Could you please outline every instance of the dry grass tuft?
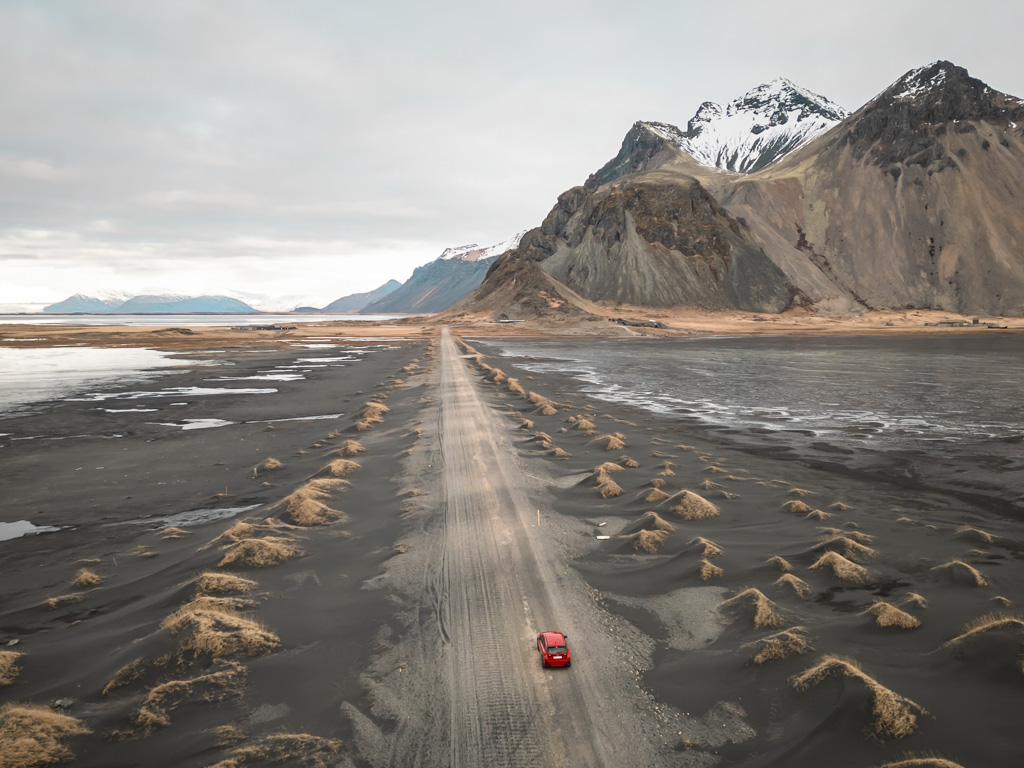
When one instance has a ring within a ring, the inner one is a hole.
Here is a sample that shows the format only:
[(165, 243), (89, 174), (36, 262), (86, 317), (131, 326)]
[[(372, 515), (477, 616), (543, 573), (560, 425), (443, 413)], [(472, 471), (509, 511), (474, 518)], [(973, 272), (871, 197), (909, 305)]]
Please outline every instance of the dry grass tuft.
[(78, 571), (75, 578), (71, 583), (71, 587), (77, 589), (84, 589), (96, 586), (102, 582), (102, 577), (90, 570), (83, 568)]
[(4, 768), (28, 768), (51, 765), (72, 760), (75, 756), (64, 743), (65, 739), (90, 732), (80, 720), (51, 710), (45, 706), (15, 704), (11, 702), (0, 707), (0, 765)]
[(794, 487), (789, 490), (788, 493), (789, 495), (799, 497), (804, 497), (812, 495), (816, 495), (816, 492), (800, 488)]
[(708, 519), (719, 515), (720, 511), (718, 507), (703, 497), (685, 489), (675, 497), (678, 501), (670, 507), (669, 511), (687, 520), (699, 520)]
[(988, 632), (1010, 629), (1019, 630), (1024, 630), (1024, 616), (1001, 613), (989, 613), (978, 618), (966, 625), (961, 634), (944, 643), (942, 647), (951, 647)]
[(829, 505), (829, 509), (834, 509), (841, 512), (851, 510), (853, 507), (840, 501), (837, 501)]
[(979, 571), (972, 566), (960, 560), (955, 559), (939, 566), (933, 567), (931, 571), (947, 570), (951, 576), (955, 581), (958, 573), (963, 573), (969, 582), (978, 587), (984, 587), (988, 586), (988, 582)]
[(714, 542), (703, 537), (697, 537), (688, 542), (687, 546), (698, 546), (702, 548), (702, 556), (705, 558), (712, 558), (722, 555), (724, 551), (721, 547)]
[(735, 596), (721, 603), (719, 608), (731, 609), (746, 603), (754, 608), (753, 622), (756, 628), (777, 628), (782, 626), (784, 622), (783, 618), (776, 604), (755, 588), (748, 588)]
[(526, 430), (533, 430), (535, 426), (534, 422), (528, 419), (524, 419), (519, 426), (519, 429)]
[(193, 580), (194, 592), (195, 596), (223, 595), (235, 593), (244, 594), (254, 591), (258, 587), (257, 581), (234, 575), (209, 571), (201, 574)]
[(699, 574), (702, 580), (706, 582), (713, 578), (717, 578), (723, 575), (723, 569), (715, 565), (705, 558), (702, 558), (700, 562)]
[(651, 488), (660, 489), (667, 485), (667, 481), (665, 479), (658, 477), (660, 478), (654, 478), (646, 484)]
[(918, 756), (909, 755), (892, 762), (888, 762), (878, 768), (964, 768), (959, 764), (954, 762), (937, 756), (932, 755)]
[(618, 464), (611, 462), (605, 462), (592, 470), (595, 472), (604, 471), (602, 472), (611, 473), (624, 471), (624, 468)]
[(102, 690), (101, 695), (105, 696), (117, 689), (128, 685), (141, 677), (146, 669), (144, 659), (140, 657), (125, 665), (118, 670)]
[[(366, 431), (372, 430), (375, 422), (368, 420), (361, 420), (356, 422), (355, 426), (356, 430), (361, 432)], [(299, 451), (298, 454), (305, 454), (305, 451)]]
[(813, 650), (804, 628), (799, 626), (795, 626), (777, 633), (763, 637), (742, 647), (758, 647), (758, 650), (750, 660), (752, 664), (759, 665), (782, 660), (807, 653)]
[(793, 571), (793, 568), (791, 564), (781, 556), (773, 556), (766, 561), (766, 564), (770, 566), (777, 567), (784, 573), (789, 573)]
[(270, 457), (254, 467), (253, 474), (255, 476), (261, 472), (265, 472), (277, 470), (283, 468), (284, 464), (276, 458)]
[(556, 407), (550, 403), (544, 403), (538, 410), (539, 413), (544, 416), (551, 416), (557, 414), (558, 411)]
[(913, 605), (924, 610), (928, 607), (929, 603), (927, 599), (918, 593), (911, 592), (906, 594), (901, 602), (902, 605)]
[(20, 658), (24, 655), (19, 652), (0, 650), (0, 687), (10, 685), (17, 677), (20, 671)]
[(897, 518), (896, 522), (905, 525), (913, 525), (917, 522), (906, 516), (902, 516)]
[(48, 609), (53, 610), (80, 602), (84, 599), (85, 595), (72, 593), (49, 598), (44, 603)]
[(365, 452), (365, 448), (359, 441), (352, 439), (347, 439), (337, 448), (332, 451), (333, 454), (345, 457), (351, 457), (359, 454)]
[(545, 404), (550, 402), (549, 399), (535, 392), (530, 391), (526, 396), (526, 399), (531, 403), (535, 405), (540, 405)]
[(774, 582), (775, 586), (781, 589), (787, 587), (791, 588), (799, 597), (805, 598), (809, 596), (812, 590), (808, 584), (803, 580), (791, 573), (785, 573)]
[(713, 490), (720, 490), (725, 487), (709, 479), (706, 479), (699, 484), (703, 489), (708, 491)]
[(634, 551), (648, 553), (652, 554), (658, 552), (668, 537), (668, 532), (664, 530), (640, 530), (633, 538), (632, 543)]
[(637, 468), (641, 465), (637, 461), (625, 455), (620, 458), (619, 463), (626, 468)]
[(208, 768), (247, 768), (251, 767), (288, 764), (297, 768), (322, 768), (328, 765), (333, 765), (342, 748), (341, 742), (305, 734), (278, 733), (264, 737), (257, 742), (234, 749), (228, 758), (218, 762)]
[(642, 496), (642, 500), (646, 503), (657, 503), (665, 500), (671, 498), (671, 495), (657, 488), (653, 488), (643, 495)]
[(583, 417), (579, 417), (574, 423), (575, 429), (583, 431), (595, 429), (595, 423)]
[(607, 499), (621, 496), (624, 492), (622, 488), (605, 472), (594, 472), (595, 484), (601, 497)]
[(290, 538), (270, 536), (263, 538), (242, 539), (228, 550), (219, 564), (219, 567), (235, 566), (240, 567), (267, 567), (277, 565), (305, 554), (301, 547)]
[(808, 519), (818, 521), (823, 521), (829, 519), (833, 516), (832, 514), (819, 509), (813, 510), (805, 516), (807, 520)]
[(782, 508), (791, 513), (796, 514), (806, 514), (812, 511), (812, 508), (804, 502), (799, 500), (789, 500), (782, 505)]
[(708, 472), (720, 474), (729, 474), (729, 470), (723, 468), (716, 465), (710, 465), (705, 467), (703, 471)]
[(665, 461), (663, 465), (663, 469), (659, 474), (666, 477), (675, 476), (674, 467), (676, 466), (673, 462), (669, 461)]
[(172, 527), (174, 526), (162, 529), (159, 534), (162, 539), (179, 539), (191, 534), (191, 531), (178, 527)]
[(382, 416), (391, 411), (388, 407), (382, 403), (375, 401), (368, 401), (363, 407), (362, 415), (364, 419), (381, 419)]
[(917, 717), (928, 714), (924, 708), (886, 688), (867, 674), (853, 661), (836, 656), (828, 655), (819, 660), (817, 664), (790, 680), (796, 690), (805, 690), (821, 682), (834, 674), (848, 677), (862, 682), (870, 693), (872, 721), (864, 731), (867, 736), (880, 740), (888, 738), (902, 738), (911, 734), (916, 729)]
[(994, 602), (1004, 607), (1008, 607), (1012, 605), (1012, 601), (1004, 596), (999, 595), (991, 598), (990, 597), (990, 601)]
[(161, 628), (167, 629), (173, 635), (188, 634), (180, 646), (180, 653), (193, 658), (206, 655), (216, 658), (240, 655), (255, 656), (267, 654), (281, 645), (278, 636), (255, 621), (238, 613), (239, 604), (228, 598), (203, 597), (186, 604), (161, 622)]
[(170, 726), (170, 713), (180, 704), (190, 696), (202, 696), (203, 701), (214, 702), (222, 701), (230, 694), (238, 691), (243, 684), (247, 675), (247, 669), (236, 662), (223, 662), (218, 664), (216, 670), (190, 679), (168, 681), (156, 686), (149, 691), (132, 718), (135, 725), (144, 732), (149, 732), (156, 728)]
[(567, 458), (571, 456), (571, 454), (558, 446), (554, 446), (548, 453), (552, 456), (556, 458)]
[(835, 551), (828, 551), (809, 567), (813, 569), (831, 569), (834, 575), (841, 580), (855, 584), (865, 583), (868, 579), (868, 571), (864, 567), (852, 562)]
[(508, 391), (521, 396), (525, 396), (525, 390), (518, 380), (514, 378), (509, 378), (506, 386)]
[(656, 530), (668, 532), (676, 530), (674, 525), (660, 516), (655, 511), (647, 511), (639, 519), (641, 525), (648, 530)]
[(328, 525), (338, 521), (344, 517), (343, 513), (330, 507), (318, 500), (317, 494), (300, 488), (285, 498), (281, 503), (284, 507), (283, 516), (292, 525), (303, 527), (311, 527)]
[(342, 458), (333, 460), (320, 470), (317, 474), (322, 477), (343, 478), (360, 469), (361, 465), (357, 462), (350, 459)]
[(600, 443), (605, 451), (623, 450), (627, 445), (622, 438), (616, 435), (599, 435), (591, 442)]
[(860, 615), (874, 615), (877, 626), (882, 627), (894, 627), (902, 629), (914, 629), (919, 627), (921, 623), (917, 618), (883, 600), (877, 600)]
[(874, 558), (877, 554), (875, 550), (844, 536), (837, 536), (831, 539), (827, 539), (814, 548), (817, 551), (825, 551), (838, 552), (848, 559), (854, 561), (862, 561)]
[(994, 542), (996, 538), (995, 536), (979, 529), (966, 525), (958, 528), (955, 535), (960, 538), (968, 538), (986, 544), (990, 544)]
[(819, 527), (819, 530), (825, 540), (831, 539), (835, 537), (845, 537), (851, 539), (856, 542), (867, 545), (874, 542), (874, 537), (859, 531), (853, 530), (847, 530), (831, 527)]

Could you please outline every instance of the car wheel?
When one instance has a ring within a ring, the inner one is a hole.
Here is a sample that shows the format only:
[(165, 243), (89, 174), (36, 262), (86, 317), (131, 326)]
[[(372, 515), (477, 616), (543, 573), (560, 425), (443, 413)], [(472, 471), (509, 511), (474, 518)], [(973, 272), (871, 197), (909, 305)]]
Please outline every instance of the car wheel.
[(571, 659), (569, 662), (568, 660), (565, 666), (567, 667), (571, 667), (572, 664)]
[(548, 668), (549, 666), (547, 662), (542, 658), (542, 668)]

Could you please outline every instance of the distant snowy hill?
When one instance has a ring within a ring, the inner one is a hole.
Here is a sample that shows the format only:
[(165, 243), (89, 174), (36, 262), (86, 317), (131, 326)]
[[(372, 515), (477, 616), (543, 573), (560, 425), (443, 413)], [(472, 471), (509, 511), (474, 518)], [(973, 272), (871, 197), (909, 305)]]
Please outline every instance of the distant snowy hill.
[(674, 126), (662, 123), (646, 122), (648, 127), (692, 156), (703, 165), (743, 173), (753, 172), (790, 153), (826, 132), (848, 115), (847, 110), (824, 97), (797, 86), (785, 78), (779, 78), (757, 87), (723, 107), (713, 102), (704, 102), (690, 121), (685, 132)]
[(43, 307), (43, 313), (95, 313), (100, 314), (114, 312), (120, 306), (130, 299), (132, 295), (111, 291), (98, 291), (94, 295), (76, 294), (60, 302)]

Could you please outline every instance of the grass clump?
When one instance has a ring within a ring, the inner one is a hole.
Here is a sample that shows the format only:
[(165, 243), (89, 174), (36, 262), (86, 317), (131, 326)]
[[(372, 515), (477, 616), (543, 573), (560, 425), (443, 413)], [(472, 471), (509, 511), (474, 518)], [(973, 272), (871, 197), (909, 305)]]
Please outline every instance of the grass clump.
[(607, 472), (599, 470), (594, 472), (593, 476), (596, 487), (600, 496), (605, 499), (622, 496), (624, 492), (622, 488), (615, 482)]
[(865, 673), (854, 661), (833, 655), (826, 655), (817, 664), (791, 679), (792, 685), (798, 690), (805, 690), (820, 683), (832, 675), (845, 676), (863, 683), (871, 698), (871, 721), (865, 730), (866, 736), (880, 740), (888, 738), (902, 738), (911, 734), (916, 729), (918, 717), (927, 715), (927, 711), (916, 703), (893, 692)]
[(951, 647), (985, 633), (1009, 629), (1018, 630), (1024, 630), (1024, 616), (1001, 613), (989, 613), (978, 618), (966, 625), (961, 634), (943, 644), (943, 647)]
[(687, 520), (702, 520), (718, 516), (720, 512), (718, 507), (700, 495), (690, 491), (685, 490), (676, 496), (676, 503), (670, 507), (669, 511)]
[(674, 525), (661, 517), (655, 511), (648, 511), (643, 514), (639, 521), (643, 529), (650, 530), (654, 530), (667, 532), (671, 532), (676, 529)]
[(819, 509), (814, 509), (804, 517), (807, 519), (818, 521), (823, 521), (832, 518), (833, 514)]
[(594, 472), (598, 472), (602, 471), (607, 473), (611, 473), (623, 471), (625, 469), (618, 464), (611, 462), (604, 462), (593, 470)]
[(841, 501), (837, 501), (829, 505), (829, 509), (834, 509), (841, 512), (851, 510), (853, 507)]
[(709, 479), (706, 479), (699, 484), (703, 489), (708, 491), (713, 490), (721, 490), (725, 487)]
[(156, 728), (170, 726), (170, 713), (189, 697), (201, 696), (204, 701), (213, 702), (222, 701), (230, 694), (239, 691), (247, 675), (247, 669), (236, 662), (220, 662), (214, 671), (189, 679), (168, 681), (155, 686), (149, 691), (132, 718), (135, 725), (144, 732), (149, 732)]
[(849, 560), (837, 552), (827, 550), (815, 563), (810, 566), (811, 569), (819, 570), (830, 569), (835, 577), (847, 582), (858, 584), (865, 583), (868, 579), (868, 571), (864, 567)]
[(637, 468), (641, 465), (637, 461), (628, 456), (624, 455), (619, 458), (620, 465), (626, 468)]
[(255, 590), (258, 585), (256, 581), (235, 575), (209, 571), (201, 574), (193, 580), (194, 594), (198, 596), (212, 596), (233, 594), (246, 594)]
[(928, 607), (928, 600), (920, 594), (911, 592), (906, 594), (900, 604), (907, 605), (913, 605), (919, 608), (924, 609)]
[(793, 571), (793, 568), (791, 564), (781, 556), (773, 556), (766, 561), (767, 565), (777, 568), (784, 573), (789, 573)]
[(998, 595), (989, 599), (1003, 607), (1008, 607), (1012, 605), (1012, 601), (1004, 596)]
[(105, 696), (118, 689), (124, 687), (141, 678), (146, 669), (146, 665), (143, 658), (140, 657), (125, 665), (118, 670), (102, 690), (101, 695)]
[(782, 504), (782, 508), (788, 512), (795, 514), (806, 514), (812, 511), (812, 507), (800, 500), (790, 500)]
[(332, 461), (318, 472), (320, 477), (343, 478), (362, 468), (359, 463), (350, 459), (342, 458)]
[(746, 604), (753, 608), (753, 621), (756, 628), (780, 628), (784, 623), (782, 615), (778, 609), (777, 605), (756, 588), (748, 588), (735, 596), (721, 603), (719, 608), (732, 609)]
[(31, 768), (35, 766), (53, 765), (74, 759), (74, 755), (64, 742), (68, 738), (90, 732), (81, 721), (73, 717), (53, 711), (46, 706), (19, 704), (11, 702), (0, 707), (0, 765), (4, 768)]
[(922, 624), (917, 618), (895, 606), (883, 600), (877, 600), (860, 615), (873, 615), (877, 626), (886, 628), (893, 627), (903, 629), (916, 629)]
[(800, 488), (794, 487), (787, 491), (789, 495), (797, 497), (804, 497), (812, 495), (815, 495), (816, 492)]
[(305, 554), (304, 550), (290, 538), (268, 536), (263, 538), (255, 538), (243, 539), (230, 547), (218, 565), (222, 567), (232, 566), (261, 568), (277, 565)]
[(862, 544), (867, 545), (874, 542), (874, 537), (868, 534), (855, 530), (844, 530), (839, 528), (829, 527), (818, 527), (824, 540), (831, 539), (835, 537), (845, 537)]
[(71, 583), (71, 587), (77, 589), (84, 589), (96, 586), (102, 582), (102, 577), (86, 568), (83, 568), (78, 571), (75, 578)]
[(347, 439), (337, 448), (332, 451), (333, 454), (348, 458), (359, 454), (365, 452), (365, 447), (359, 441), (352, 439)]
[(809, 596), (812, 590), (806, 582), (793, 574), (789, 573), (785, 573), (774, 582), (774, 585), (780, 589), (788, 587), (792, 589), (799, 597), (805, 598)]
[(687, 547), (697, 546), (701, 548), (703, 558), (711, 558), (721, 556), (724, 551), (721, 547), (714, 542), (703, 537), (697, 537), (688, 542)]
[(229, 599), (204, 597), (186, 604), (162, 622), (160, 626), (174, 635), (187, 634), (179, 649), (185, 658), (204, 656), (219, 658), (241, 655), (256, 656), (269, 653), (281, 645), (278, 636), (255, 621), (238, 613), (238, 603)]
[(703, 557), (700, 562), (699, 574), (703, 582), (722, 576), (724, 572), (722, 568), (714, 564), (709, 560)]
[(861, 561), (870, 559), (876, 556), (876, 551), (869, 547), (845, 536), (838, 536), (830, 539), (827, 539), (814, 548), (816, 551), (837, 552), (846, 558), (853, 561)]
[(594, 422), (583, 417), (579, 417), (574, 423), (574, 428), (578, 430), (583, 431), (595, 429), (595, 422)]
[(921, 756), (907, 755), (893, 762), (888, 762), (877, 768), (964, 768), (959, 764), (954, 762), (934, 755), (927, 755)]
[(554, 446), (547, 452), (552, 456), (556, 458), (567, 458), (571, 456), (571, 454), (560, 447)]
[(320, 768), (327, 765), (333, 765), (342, 748), (341, 742), (305, 734), (277, 733), (265, 737), (254, 743), (235, 748), (227, 758), (216, 763), (208, 768), (249, 768), (255, 766), (263, 766), (285, 764), (303, 768)]
[(285, 465), (279, 460), (269, 456), (268, 458), (256, 465), (253, 469), (253, 475), (256, 476), (262, 472), (267, 472), (281, 469)]
[(159, 535), (163, 539), (171, 540), (175, 539), (179, 539), (191, 534), (191, 532), (183, 528), (170, 526), (161, 530)]
[(535, 427), (535, 423), (528, 419), (523, 419), (518, 429), (527, 430), (533, 430)]
[(667, 485), (667, 481), (663, 478), (658, 477), (653, 479), (647, 483), (648, 486), (655, 489), (659, 489), (663, 488)]
[(758, 647), (757, 652), (751, 657), (750, 662), (758, 666), (768, 663), (782, 660), (807, 653), (813, 650), (804, 628), (799, 626), (795, 626), (744, 645), (743, 647)]
[(672, 462), (666, 460), (663, 464), (663, 469), (659, 474), (664, 477), (675, 476), (674, 468), (676, 465)]
[(641, 530), (633, 537), (632, 544), (634, 551), (648, 553), (652, 554), (658, 552), (668, 537), (668, 531), (654, 529), (652, 530)]
[(643, 503), (658, 503), (671, 498), (671, 495), (657, 488), (653, 488), (641, 496)]
[(17, 677), (20, 671), (20, 660), (23, 654), (18, 652), (4, 650), (0, 650), (0, 687), (10, 685)]
[(973, 527), (964, 525), (958, 528), (955, 534), (958, 538), (964, 538), (971, 539), (984, 544), (992, 544), (997, 539), (994, 535)]
[(44, 603), (48, 609), (53, 610), (80, 602), (84, 599), (84, 595), (80, 593), (72, 593), (48, 598)]
[(962, 574), (967, 581), (977, 587), (984, 587), (988, 586), (988, 582), (978, 570), (972, 566), (958, 559), (954, 559), (944, 564), (935, 567), (930, 570), (935, 571), (946, 570), (955, 581), (957, 578), (957, 574)]
[(601, 444), (604, 451), (615, 451), (624, 449), (626, 445), (622, 436), (615, 434), (607, 434), (596, 437), (592, 442)]

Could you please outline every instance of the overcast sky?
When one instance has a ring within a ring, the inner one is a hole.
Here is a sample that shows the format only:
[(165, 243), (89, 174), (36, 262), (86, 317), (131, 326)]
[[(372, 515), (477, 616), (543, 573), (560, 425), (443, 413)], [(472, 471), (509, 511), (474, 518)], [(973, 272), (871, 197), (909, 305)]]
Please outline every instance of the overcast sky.
[(1024, 4), (988, 1), (744, 2), (517, 0), (210, 1), (0, 0), (0, 305), (57, 301), (77, 291), (214, 293), (228, 290), (329, 300), (407, 276), (449, 246), (473, 242), (486, 246), (538, 225), (563, 190), (582, 182), (613, 155), (636, 119), (685, 124), (703, 100), (726, 102), (779, 75), (854, 110), (908, 70), (944, 57), (999, 90), (1024, 97), (1024, 72), (1019, 56)]

